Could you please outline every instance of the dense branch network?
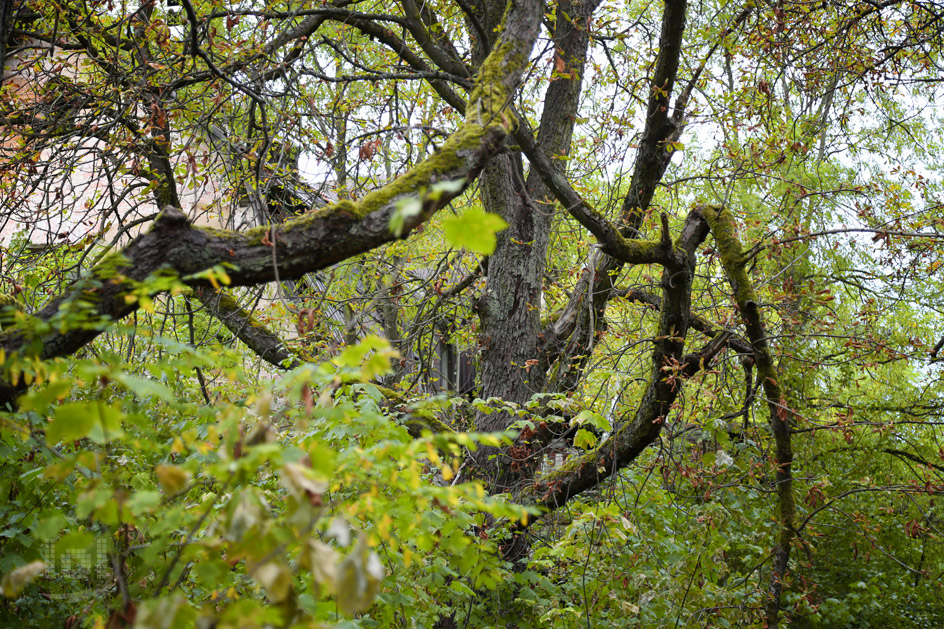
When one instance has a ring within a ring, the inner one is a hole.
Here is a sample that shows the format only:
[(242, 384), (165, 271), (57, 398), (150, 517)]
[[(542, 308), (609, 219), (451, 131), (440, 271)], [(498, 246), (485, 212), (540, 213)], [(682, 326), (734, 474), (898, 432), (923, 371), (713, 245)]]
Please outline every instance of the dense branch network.
[[(21, 10), (13, 24), (8, 3), (0, 3), (0, 57), (6, 57), (9, 33), (49, 53), (42, 80), (0, 104), (6, 139), (2, 154), (24, 183), (4, 198), (5, 220), (30, 221), (37, 194), (47, 206), (66, 202), (64, 191), (46, 183), (79, 168), (90, 155), (106, 191), (92, 190), (82, 219), (96, 224), (82, 242), (49, 228), (43, 253), (55, 252), (57, 242), (88, 249), (79, 262), (48, 280), (47, 293), (59, 295), (33, 311), (29, 325), (3, 329), (0, 346), (6, 354), (46, 359), (73, 355), (139, 306), (140, 288), (165, 273), (261, 358), (278, 368), (295, 368), (303, 360), (216, 284), (240, 287), (307, 279), (326, 297), (329, 288), (311, 274), (346, 263), (368, 266), (364, 256), (400, 239), (419, 240), (426, 223), (447, 206), (474, 196), (507, 223), (491, 256), (471, 262), (447, 251), (429, 268), (405, 270), (401, 259), (389, 261), (373, 282), (359, 276), (352, 299), (367, 305), (342, 322), (346, 342), (361, 329), (383, 330), (407, 364), (392, 380), (404, 379), (410, 365), (429, 371), (435, 344), (450, 344), (459, 327), (474, 328), (480, 395), (522, 405), (535, 394), (578, 392), (622, 303), (658, 319), (639, 328), (638, 399), (613, 405), (613, 430), (593, 448), (542, 474), (538, 464), (559, 431), (542, 420), (547, 407), (533, 412), (538, 428), (522, 432), (511, 447), (479, 450), (476, 470), (494, 494), (509, 492), (513, 501), (552, 513), (614, 477), (662, 440), (685, 402), (684, 388), (731, 352), (744, 368), (746, 392), (740, 412), (747, 430), (754, 401), (766, 402), (778, 527), (765, 607), (767, 626), (777, 626), (797, 534), (794, 477), (792, 383), (771, 345), (794, 342), (775, 326), (814, 337), (816, 321), (793, 314), (823, 306), (798, 287), (816, 278), (785, 254), (820, 237), (866, 233), (891, 250), (894, 239), (907, 238), (909, 251), (930, 251), (939, 238), (932, 223), (907, 226), (909, 217), (872, 221), (872, 205), (856, 204), (865, 227), (819, 226), (802, 210), (821, 184), (803, 171), (809, 146), (819, 143), (817, 175), (826, 155), (827, 123), (834, 117), (843, 91), (880, 67), (894, 67), (936, 36), (941, 13), (933, 6), (886, 2), (848, 9), (804, 4), (728, 7), (710, 37), (686, 27), (693, 9), (685, 0), (668, 0), (653, 11), (649, 50), (626, 56), (643, 69), (634, 89), (614, 80), (640, 110), (637, 134), (607, 141), (631, 157), (625, 186), (609, 185), (609, 204), (581, 181), (575, 162), (588, 75), (601, 76), (590, 47), (598, 43), (619, 75), (599, 1), (560, 0), (544, 18), (545, 5), (534, 0), (457, 2), (448, 21), (433, 5), (408, 0), (386, 12), (343, 0), (295, 11), (267, 7), (204, 12), (198, 3), (181, 0), (186, 22), (173, 33), (167, 16), (146, 1), (130, 16), (105, 20), (80, 3), (63, 8), (61, 33), (32, 27), (41, 14)], [(226, 198), (258, 226), (246, 229), (207, 228), (189, 211), (187, 189), (199, 182), (201, 153), (226, 183), (213, 193)], [(700, 175), (672, 164), (688, 125), (703, 118), (711, 106), (726, 138)], [(590, 236), (585, 256), (571, 267), (550, 312), (543, 312), (552, 273), (553, 235)], [(760, 230), (765, 241), (744, 252), (759, 219), (737, 204), (746, 189), (768, 203), (779, 194), (796, 224)], [(762, 252), (781, 265), (782, 296), (762, 304), (751, 275)], [(404, 392), (390, 382), (383, 395), (417, 438), (424, 429), (451, 431), (446, 422), (411, 416)], [(300, 181), (299, 152), (317, 156), (326, 169), (327, 195)], [(783, 82), (782, 89), (763, 78), (734, 90), (738, 55), (756, 55), (757, 74)], [(515, 425), (512, 412), (481, 413), (472, 421), (475, 431), (504, 431)], [(708, 183), (689, 196), (663, 180), (675, 168)], [(882, 14), (893, 11), (914, 19), (876, 46)], [(813, 24), (826, 11), (837, 12), (837, 35), (818, 42)], [(726, 97), (696, 103), (707, 81), (727, 81)], [(541, 75), (538, 58), (550, 62), (546, 84), (520, 89), (523, 77)], [(87, 60), (93, 80), (54, 67)], [(25, 384), (0, 389), (0, 402), (12, 406)], [(937, 469), (941, 468), (897, 447), (884, 452)], [(223, 30), (251, 38), (252, 45), (228, 46)], [(410, 303), (423, 302), (409, 314), (404, 286), (415, 279)], [(600, 161), (595, 175), (606, 180), (614, 167)], [(546, 52), (532, 49), (546, 26)], [(447, 319), (449, 307), (476, 325)], [(872, 278), (852, 284), (875, 293)], [(718, 207), (695, 201), (703, 196), (721, 199)], [(200, 144), (206, 141), (218, 150), (212, 159)], [(528, 97), (542, 93), (541, 111)], [(929, 352), (937, 360), (943, 340)]]

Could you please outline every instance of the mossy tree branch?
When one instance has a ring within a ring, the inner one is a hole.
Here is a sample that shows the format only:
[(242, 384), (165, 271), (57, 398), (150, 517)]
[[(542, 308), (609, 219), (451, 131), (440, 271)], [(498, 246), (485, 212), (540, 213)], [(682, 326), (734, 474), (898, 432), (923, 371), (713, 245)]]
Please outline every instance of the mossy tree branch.
[(776, 489), (778, 503), (780, 532), (774, 551), (774, 559), (766, 607), (767, 627), (777, 627), (784, 579), (787, 571), (791, 544), (796, 532), (792, 469), (793, 457), (789, 420), (790, 412), (770, 350), (762, 317), (758, 305), (758, 300), (744, 265), (744, 256), (733, 217), (727, 209), (720, 207), (706, 207), (703, 213), (710, 226), (715, 239), (723, 267), (733, 291), (735, 300), (754, 351), (754, 359), (768, 403), (769, 420), (775, 443)]
[(666, 0), (659, 40), (659, 50), (649, 82), (650, 87), (645, 125), (634, 165), (631, 186), (625, 198), (618, 223), (608, 223), (575, 192), (567, 179), (548, 167), (551, 163), (537, 151), (532, 149), (533, 144), (519, 132), (516, 136), (534, 169), (540, 173), (546, 184), (565, 208), (601, 242), (601, 250), (593, 252), (587, 272), (578, 281), (562, 319), (546, 327), (539, 358), (539, 367), (548, 369), (557, 361), (556, 389), (568, 389), (579, 377), (604, 317), (607, 302), (613, 297), (616, 278), (626, 263), (643, 263), (637, 256), (625, 254), (639, 251), (623, 251), (623, 244), (639, 238), (644, 216), (656, 187), (664, 174), (673, 154), (666, 142), (677, 138), (681, 128), (667, 113), (679, 66), (687, 5), (686, 0)]
[(576, 192), (560, 169), (554, 167), (550, 159), (535, 141), (531, 130), (522, 125), (515, 131), (514, 136), (545, 185), (562, 204), (567, 212), (592, 234), (596, 237), (604, 253), (624, 263), (633, 264), (641, 264), (654, 263), (667, 264), (673, 252), (662, 247), (660, 241), (636, 240), (624, 237), (617, 228), (602, 216)]

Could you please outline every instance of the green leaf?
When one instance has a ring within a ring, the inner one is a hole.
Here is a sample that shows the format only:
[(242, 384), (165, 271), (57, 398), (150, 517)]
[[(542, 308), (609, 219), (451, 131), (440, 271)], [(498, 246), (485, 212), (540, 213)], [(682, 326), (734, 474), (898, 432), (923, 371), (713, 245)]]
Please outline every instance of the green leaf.
[(588, 424), (602, 431), (612, 431), (612, 424), (605, 416), (590, 410), (583, 410), (574, 417), (571, 424), (578, 425)]
[(53, 420), (47, 427), (46, 432), (47, 442), (52, 445), (88, 437), (99, 443), (104, 443), (109, 440), (121, 436), (121, 424), (124, 414), (115, 406), (97, 402), (70, 402), (60, 406), (55, 409)]
[(364, 362), (362, 366), (362, 377), (367, 380), (371, 380), (379, 376), (385, 375), (392, 372), (392, 366), (391, 359), (397, 355), (395, 351), (391, 350), (372, 353)]
[(342, 561), (338, 569), (337, 596), (338, 605), (342, 612), (348, 615), (352, 615), (367, 610), (371, 605), (379, 590), (380, 582), (384, 576), (384, 569), (379, 559), (375, 553), (369, 550), (365, 536), (362, 533), (353, 552)]
[(124, 434), (121, 428), (122, 421), (125, 417), (123, 412), (117, 406), (98, 403), (94, 407), (97, 413), (93, 427), (89, 434), (89, 438), (96, 443), (103, 444), (110, 440), (122, 437)]
[(61, 405), (55, 410), (53, 420), (46, 430), (47, 443), (53, 446), (57, 443), (75, 440), (86, 437), (95, 425), (95, 419), (89, 409), (90, 404), (85, 402), (72, 402)]
[(402, 236), (406, 221), (420, 214), (422, 210), (422, 202), (418, 196), (412, 196), (397, 201), (395, 211), (391, 217), (389, 227), (394, 236), (398, 238)]
[(212, 589), (218, 587), (225, 577), (231, 571), (231, 567), (226, 563), (220, 560), (204, 560), (195, 564), (193, 568), (193, 573), (197, 581), (207, 588)]
[(359, 367), (362, 363), (372, 351), (390, 351), (390, 343), (381, 337), (374, 335), (369, 335), (355, 345), (346, 347), (334, 360), (340, 367)]
[(74, 384), (72, 380), (59, 379), (47, 382), (44, 386), (36, 388), (26, 395), (20, 398), (19, 407), (21, 411), (36, 411), (40, 413), (44, 412), (54, 402), (64, 398), (71, 390)]
[(61, 512), (55, 511), (44, 514), (37, 525), (33, 527), (33, 533), (36, 538), (43, 540), (51, 540), (56, 538), (59, 534), (67, 525), (67, 520)]
[(459, 216), (450, 216), (443, 221), (443, 228), (446, 239), (452, 245), (465, 248), (471, 251), (485, 255), (491, 255), (494, 251), (496, 244), (496, 233), (506, 228), (508, 224), (499, 216), (486, 212), (481, 208), (477, 206), (469, 209)]
[(177, 399), (176, 395), (168, 387), (153, 380), (119, 372), (112, 375), (114, 380), (122, 385), (137, 396), (141, 398), (154, 397), (168, 403), (175, 403)]
[(474, 597), (476, 596), (475, 592), (465, 584), (458, 580), (454, 580), (449, 584), (450, 589), (465, 596)]
[(312, 470), (326, 478), (330, 478), (335, 469), (335, 464), (336, 454), (332, 449), (314, 441), (308, 448), (308, 453)]
[(592, 448), (597, 442), (597, 437), (592, 433), (582, 428), (577, 431), (573, 441), (575, 447), (587, 449)]
[(65, 556), (72, 555), (85, 556), (93, 550), (95, 545), (95, 536), (87, 531), (75, 531), (64, 536), (55, 543), (55, 551), (58, 556)]
[(87, 491), (79, 497), (76, 502), (76, 516), (81, 519), (89, 516), (95, 511), (111, 501), (114, 495), (112, 491), (106, 488), (101, 488)]
[(160, 492), (154, 491), (139, 491), (134, 494), (128, 502), (128, 507), (133, 515), (137, 515), (154, 509), (160, 504), (161, 496)]

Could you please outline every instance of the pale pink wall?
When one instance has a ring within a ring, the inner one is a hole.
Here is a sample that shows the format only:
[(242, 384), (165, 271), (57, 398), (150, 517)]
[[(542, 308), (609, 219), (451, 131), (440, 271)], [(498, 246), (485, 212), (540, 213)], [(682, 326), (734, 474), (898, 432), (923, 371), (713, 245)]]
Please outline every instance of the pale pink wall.
[[(41, 155), (36, 163), (37, 171), (49, 166), (59, 170), (59, 175), (40, 181), (39, 188), (30, 192), (24, 208), (18, 204), (26, 193), (20, 182), (7, 178), (2, 181), (8, 186), (0, 186), (0, 245), (8, 245), (15, 232), (28, 228), (30, 241), (36, 244), (78, 242), (90, 233), (99, 233), (108, 222), (112, 224), (105, 233), (106, 240), (115, 231), (117, 222), (114, 212), (124, 216), (134, 209), (128, 220), (156, 213), (157, 209), (149, 194), (134, 191), (117, 204), (103, 197), (109, 190), (108, 182), (101, 181), (101, 171), (97, 166), (101, 146), (98, 140), (90, 140), (79, 147), (78, 153), (87, 152), (86, 158), (76, 157), (73, 164), (51, 164), (49, 151)], [(186, 175), (178, 178), (178, 190), (182, 207), (197, 223), (218, 226), (226, 225), (228, 209), (218, 205), (222, 190), (218, 179), (192, 172), (193, 165), (203, 172), (212, 172), (222, 159), (199, 140), (192, 140), (187, 148), (194, 156)], [(38, 62), (50, 68), (57, 64), (74, 79), (78, 74), (77, 68), (82, 59), (77, 53), (58, 51), (51, 56), (37, 49), (27, 51), (7, 63), (4, 69), (5, 98), (14, 98), (26, 107), (40, 99), (31, 82), (36, 77), (32, 64)], [(20, 145), (20, 137), (0, 135), (0, 178), (5, 157), (10, 158)], [(119, 194), (140, 179), (126, 175), (110, 187)], [(186, 151), (177, 157), (181, 165), (189, 158)], [(63, 168), (71, 168), (72, 174), (63, 174)], [(14, 215), (14, 207), (20, 210)], [(146, 228), (146, 224), (134, 229)]]

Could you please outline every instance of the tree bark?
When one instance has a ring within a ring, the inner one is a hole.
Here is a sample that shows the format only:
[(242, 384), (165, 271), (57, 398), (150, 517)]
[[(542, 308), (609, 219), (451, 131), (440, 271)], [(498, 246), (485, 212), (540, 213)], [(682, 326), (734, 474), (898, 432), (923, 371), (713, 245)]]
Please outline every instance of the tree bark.
[(283, 340), (273, 333), (240, 306), (233, 297), (222, 291), (216, 291), (208, 287), (197, 287), (192, 291), (193, 296), (202, 303), (210, 314), (218, 320), (258, 356), (279, 369), (291, 369), (301, 364), (300, 360), (286, 348)]
[[(484, 398), (495, 397), (512, 403), (523, 403), (544, 389), (544, 373), (533, 367), (537, 357), (541, 330), (540, 316), (547, 251), (555, 205), (543, 180), (533, 167), (526, 181), (519, 157), (502, 156), (489, 164), (482, 177), (483, 202), (487, 211), (501, 215), (510, 226), (498, 236), (495, 252), (491, 257), (485, 295), (480, 303), (484, 351), (481, 384)], [(557, 7), (558, 19), (554, 29), (555, 67), (547, 92), (536, 142), (544, 154), (557, 158), (569, 155), (578, 108), (589, 41), (587, 25), (600, 0), (576, 1), (566, 0)], [(490, 482), (494, 491), (511, 490), (534, 473), (535, 459), (518, 446), (511, 457), (486, 448), (479, 456), (480, 463), (491, 470)], [(506, 413), (481, 414), (477, 416), (477, 430), (498, 431), (507, 429), (514, 419)], [(496, 1), (486, 10), (485, 21), (499, 9), (500, 2)], [(562, 162), (547, 164), (556, 173), (563, 172)], [(488, 464), (488, 458), (496, 455), (500, 459)], [(521, 119), (519, 129), (526, 129), (526, 123)], [(528, 129), (528, 139), (535, 142)]]
[(516, 135), (524, 151), (548, 187), (576, 219), (598, 238), (603, 251), (593, 253), (588, 264), (572, 292), (571, 301), (563, 317), (544, 330), (540, 358), (540, 368), (550, 370), (557, 362), (552, 390), (567, 390), (574, 387), (592, 350), (594, 340), (604, 324), (606, 304), (614, 294), (614, 283), (625, 263), (634, 263), (624, 239), (637, 239), (657, 185), (661, 180), (673, 154), (665, 144), (681, 132), (686, 97), (679, 98), (674, 114), (670, 117), (670, 101), (676, 80), (681, 54), (687, 6), (686, 0), (668, 0), (665, 7), (659, 41), (659, 50), (650, 83), (646, 122), (634, 165), (630, 189), (625, 197), (618, 224), (611, 225), (596, 213), (572, 188), (567, 181), (550, 168), (542, 151), (519, 130)]

